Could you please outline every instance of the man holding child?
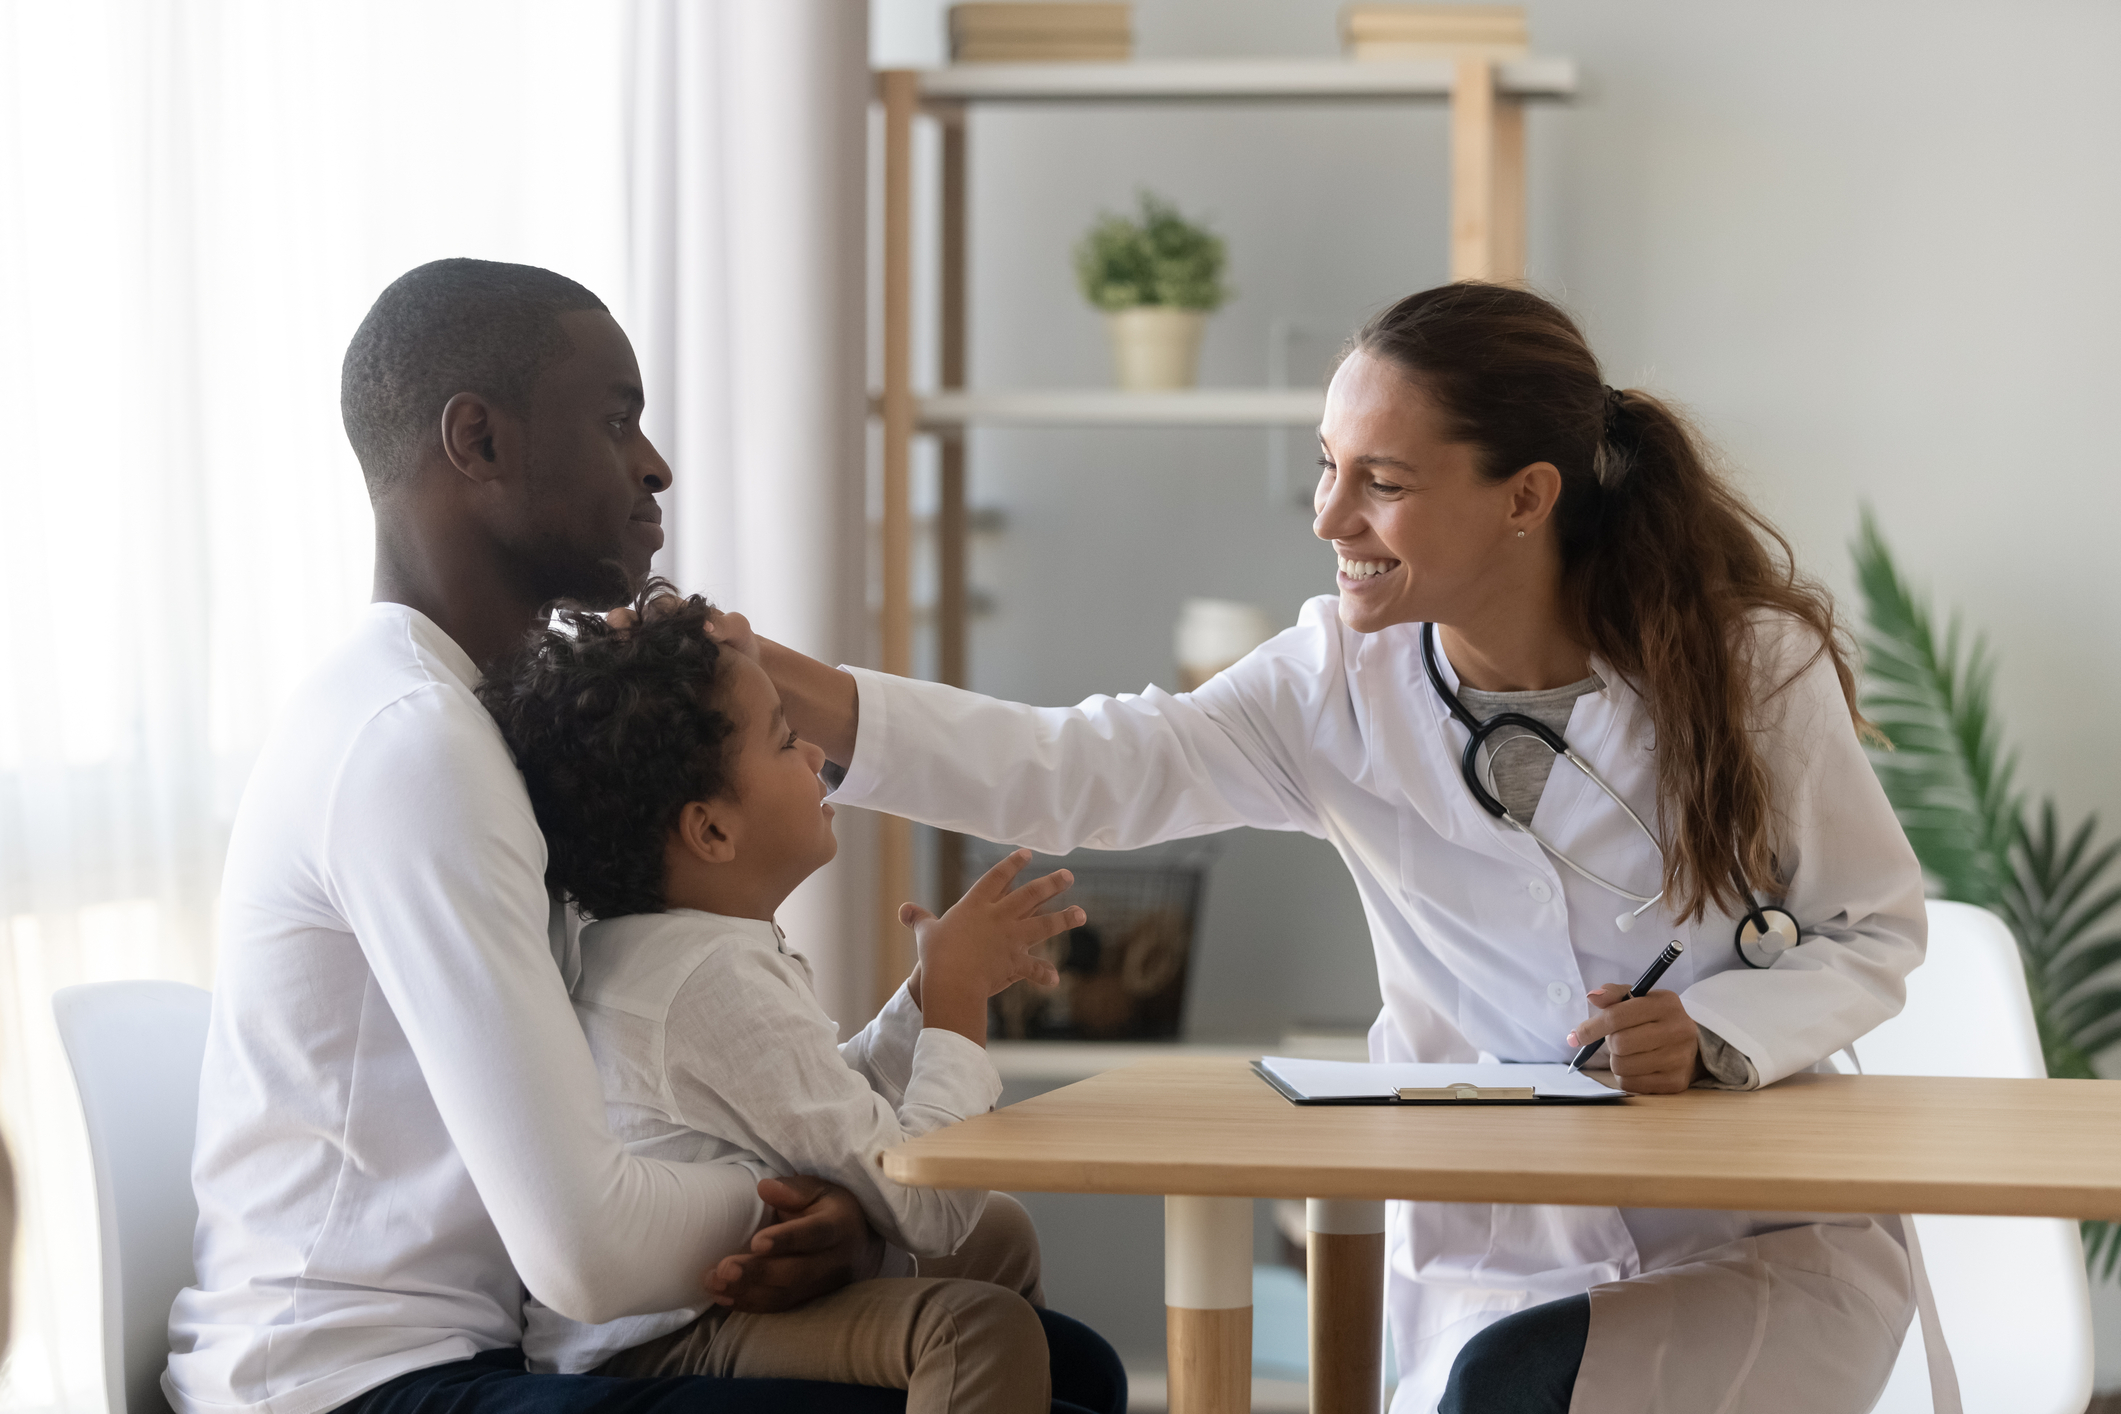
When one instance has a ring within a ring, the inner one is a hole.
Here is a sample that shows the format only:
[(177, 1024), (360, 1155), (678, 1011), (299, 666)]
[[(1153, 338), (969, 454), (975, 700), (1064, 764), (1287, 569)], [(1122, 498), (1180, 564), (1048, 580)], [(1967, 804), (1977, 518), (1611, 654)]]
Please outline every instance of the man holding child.
[[(628, 603), (644, 584), (671, 472), (640, 429), (641, 381), (625, 334), (586, 288), (534, 267), (445, 260), (411, 271), (382, 294), (347, 351), (341, 406), (377, 512), (375, 601), (357, 629), (294, 696), (253, 771), (229, 846), (219, 967), (195, 1154), (197, 1284), (177, 1299), (165, 1388), (179, 1414), (412, 1414), (416, 1411), (763, 1410), (897, 1407), (852, 1384), (894, 1384), (923, 1409), (1024, 1408), (1024, 1381), (958, 1381), (936, 1303), (981, 1312), (1017, 1353), (1055, 1331), (1063, 1398), (1116, 1409), (1109, 1348), (1063, 1318), (1036, 1312), (1036, 1243), (1026, 1223), (987, 1243), (980, 1195), (890, 1193), (862, 1149), (990, 1106), (998, 1087), (981, 1048), (985, 991), (1029, 970), (1039, 886), (988, 891), (922, 928), (923, 968), (869, 1029), (840, 1049), (771, 922), (772, 905), (830, 850), (814, 756), (775, 716), (764, 675), (702, 633), (703, 604), (620, 631), (587, 613)], [(832, 1356), (833, 1311), (891, 1314), (911, 1332), (898, 1367)], [(661, 1074), (642, 1070), (624, 1023), (587, 1040), (576, 1016), (632, 1016), (620, 975), (659, 988)], [(581, 938), (548, 889), (548, 814), (633, 822), (631, 834), (551, 847), (552, 881), (601, 920)], [(738, 1038), (737, 1016), (713, 1011), (713, 975), (779, 1010), (784, 1034)], [(628, 775), (640, 712), (675, 725), (677, 754)], [(598, 1374), (533, 1373), (524, 1354), (526, 1307), (556, 1335), (539, 1366)], [(525, 641), (553, 601), (572, 602), (571, 636)], [(486, 695), (520, 730), (506, 742), (478, 695), (483, 672), (505, 662)], [(655, 961), (684, 953), (703, 979), (656, 977)], [(627, 712), (581, 710), (607, 687)], [(527, 793), (511, 744), (542, 787)], [(790, 1066), (777, 1089), (769, 1046)], [(776, 1341), (776, 1321), (810, 1333)]]

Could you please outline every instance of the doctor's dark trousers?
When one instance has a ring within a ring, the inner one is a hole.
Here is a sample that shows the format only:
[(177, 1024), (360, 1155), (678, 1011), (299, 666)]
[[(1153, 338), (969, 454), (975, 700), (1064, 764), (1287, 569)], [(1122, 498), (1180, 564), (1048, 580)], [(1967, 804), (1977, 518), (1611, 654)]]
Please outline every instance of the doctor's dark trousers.
[(1583, 1295), (1553, 1301), (1519, 1311), (1488, 1326), (1466, 1344), (1455, 1361), (1437, 1414), (1567, 1414), (1587, 1341), (1590, 1319), (1590, 1297)]

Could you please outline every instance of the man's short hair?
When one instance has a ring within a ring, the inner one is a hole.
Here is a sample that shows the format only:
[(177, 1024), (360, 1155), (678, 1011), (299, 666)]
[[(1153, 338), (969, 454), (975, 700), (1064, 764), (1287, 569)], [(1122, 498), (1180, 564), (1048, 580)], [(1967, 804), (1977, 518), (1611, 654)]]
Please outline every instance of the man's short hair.
[(341, 408), (345, 429), (374, 498), (409, 478), (421, 448), (439, 443), (440, 411), (458, 393), (474, 393), (519, 416), (526, 413), (537, 378), (548, 365), (573, 351), (559, 320), (564, 313), (608, 308), (590, 291), (571, 279), (538, 267), (454, 257), (425, 264), (399, 277), (380, 295), (349, 343), (342, 369)]

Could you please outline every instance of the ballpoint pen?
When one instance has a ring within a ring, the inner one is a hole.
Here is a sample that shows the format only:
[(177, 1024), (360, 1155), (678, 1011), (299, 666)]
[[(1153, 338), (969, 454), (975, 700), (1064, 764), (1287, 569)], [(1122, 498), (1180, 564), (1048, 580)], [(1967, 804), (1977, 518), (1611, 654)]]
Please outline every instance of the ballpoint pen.
[[(1638, 998), (1647, 994), (1684, 950), (1684, 943), (1674, 938), (1650, 965), (1630, 990), (1629, 996)], [(1580, 1070), (1584, 1063), (1595, 1054), (1604, 1043), (1605, 1037), (1600, 1037), (1579, 1050), (1569, 1066), (1572, 1071)]]

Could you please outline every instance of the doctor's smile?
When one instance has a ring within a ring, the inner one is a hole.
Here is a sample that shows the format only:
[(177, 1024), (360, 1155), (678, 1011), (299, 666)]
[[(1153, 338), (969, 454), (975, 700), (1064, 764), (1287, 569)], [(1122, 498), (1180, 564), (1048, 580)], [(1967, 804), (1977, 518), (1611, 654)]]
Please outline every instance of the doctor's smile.
[(1395, 560), (1373, 560), (1353, 559), (1346, 555), (1338, 555), (1338, 577), (1344, 588), (1359, 590), (1366, 582), (1397, 568), (1399, 563)]

